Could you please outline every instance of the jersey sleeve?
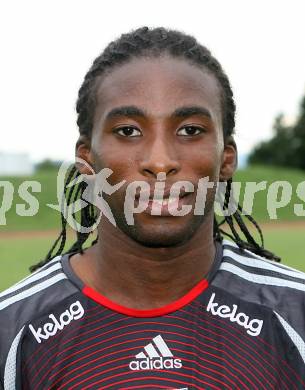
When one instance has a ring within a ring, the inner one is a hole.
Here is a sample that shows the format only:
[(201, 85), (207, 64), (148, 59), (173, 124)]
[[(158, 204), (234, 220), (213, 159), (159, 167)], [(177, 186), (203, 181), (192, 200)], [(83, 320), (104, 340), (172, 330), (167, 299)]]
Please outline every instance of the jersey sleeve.
[(52, 307), (77, 291), (76, 287), (68, 281), (67, 275), (63, 272), (60, 255), (39, 270), (28, 277), (0, 294), (0, 385), (6, 388), (8, 383), (12, 386), (7, 388), (15, 388), (16, 371), (18, 366), (18, 347), (20, 343), (25, 326), (38, 316), (40, 316), (49, 311)]
[(226, 286), (226, 290), (236, 296), (243, 297), (244, 300), (250, 302), (269, 308), (273, 313), (287, 337), (292, 341), (305, 364), (305, 274), (290, 267), (270, 261), (248, 251), (242, 250), (232, 243), (228, 241), (224, 241), (223, 260), (218, 273), (217, 278), (214, 279), (213, 284), (219, 287)]

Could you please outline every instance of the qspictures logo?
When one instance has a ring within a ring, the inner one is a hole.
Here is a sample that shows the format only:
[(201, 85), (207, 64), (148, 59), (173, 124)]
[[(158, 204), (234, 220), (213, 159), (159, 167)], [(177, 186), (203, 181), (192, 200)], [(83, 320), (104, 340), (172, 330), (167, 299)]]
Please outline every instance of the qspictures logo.
[[(125, 201), (122, 205), (125, 220), (128, 225), (134, 225), (136, 215), (145, 212), (155, 216), (165, 216), (183, 217), (188, 214), (205, 215), (208, 204), (207, 199), (214, 198), (214, 211), (217, 216), (223, 217), (232, 216), (238, 209), (242, 215), (252, 215), (257, 195), (262, 191), (266, 201), (264, 206), (271, 220), (279, 219), (278, 211), (288, 206), (296, 217), (305, 218), (305, 181), (293, 184), (286, 181), (262, 182), (244, 182), (232, 181), (232, 183), (214, 181), (208, 177), (202, 177), (195, 181), (184, 180), (172, 181), (174, 177), (167, 177), (166, 172), (159, 172), (154, 183), (149, 183), (147, 179), (128, 182), (124, 179), (118, 182), (113, 181), (113, 171), (106, 167), (97, 173), (85, 160), (76, 157), (75, 164), (63, 162), (58, 170), (57, 179), (57, 204), (49, 203), (45, 205), (60, 213), (69, 226), (77, 232), (88, 234), (95, 231), (103, 215), (115, 227), (116, 221), (109, 200), (116, 192), (120, 192), (121, 199)], [(14, 208), (17, 215), (21, 217), (34, 217), (39, 211), (40, 205), (37, 198), (32, 194), (46, 191), (38, 181), (26, 180), (19, 185), (18, 189), (9, 181), (0, 181), (0, 227), (7, 224), (6, 213)], [(80, 223), (76, 215), (89, 205), (93, 205), (97, 213), (91, 226)], [(66, 196), (67, 191), (73, 191), (81, 185), (82, 189), (81, 195), (72, 199)], [(75, 167), (77, 163), (85, 166), (91, 174), (80, 174)], [(17, 192), (22, 202), (13, 202)]]
[(175, 358), (164, 340), (160, 334), (152, 339), (152, 342), (148, 344), (144, 347), (144, 351), (140, 352), (135, 356), (135, 360), (132, 360), (129, 365), (129, 368), (134, 371), (150, 370), (159, 369), (178, 369), (182, 367), (182, 363), (181, 359)]
[(31, 323), (29, 327), (37, 342), (40, 343), (44, 340), (46, 340), (53, 336), (55, 336), (57, 332), (61, 330), (65, 327), (69, 325), (73, 320), (77, 320), (83, 317), (84, 313), (84, 309), (78, 300), (70, 305), (70, 307), (66, 310), (57, 318), (54, 314), (50, 314), (49, 317), (51, 321), (46, 323), (41, 327), (35, 329)]

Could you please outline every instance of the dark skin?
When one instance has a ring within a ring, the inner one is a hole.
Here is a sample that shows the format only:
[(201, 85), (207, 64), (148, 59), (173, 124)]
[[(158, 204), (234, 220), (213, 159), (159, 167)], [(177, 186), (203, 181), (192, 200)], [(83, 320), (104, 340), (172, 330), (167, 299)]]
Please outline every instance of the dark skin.
[[(89, 163), (97, 173), (106, 166), (114, 172), (108, 180), (112, 185), (126, 179), (126, 185), (107, 199), (117, 223), (116, 228), (103, 216), (98, 227), (99, 240), (95, 245), (85, 251), (83, 255), (78, 254), (71, 256), (71, 265), (75, 272), (85, 283), (111, 300), (127, 307), (146, 310), (163, 306), (180, 298), (205, 277), (211, 268), (215, 254), (213, 235), (213, 209), (214, 191), (209, 189), (204, 216), (196, 216), (192, 213), (182, 216), (155, 216), (147, 212), (133, 215), (136, 223), (132, 226), (127, 225), (123, 213), (124, 196), (127, 184), (136, 180), (146, 181), (153, 189), (158, 173), (166, 172), (166, 189), (179, 180), (188, 180), (196, 186), (199, 179), (207, 176), (214, 182), (227, 180), (232, 176), (236, 167), (236, 146), (231, 136), (224, 140), (220, 99), (221, 93), (220, 87), (215, 77), (205, 70), (182, 59), (165, 56), (159, 58), (139, 58), (117, 67), (98, 81), (97, 102), (91, 139), (81, 136), (77, 142), (76, 155)], [(118, 115), (108, 117), (113, 109), (128, 106), (137, 109)], [(187, 195), (184, 199), (185, 204), (195, 205), (196, 192)], [(183, 114), (176, 111), (182, 107), (199, 107), (203, 110), (184, 110)], [(78, 164), (81, 173), (91, 174), (85, 166)]]

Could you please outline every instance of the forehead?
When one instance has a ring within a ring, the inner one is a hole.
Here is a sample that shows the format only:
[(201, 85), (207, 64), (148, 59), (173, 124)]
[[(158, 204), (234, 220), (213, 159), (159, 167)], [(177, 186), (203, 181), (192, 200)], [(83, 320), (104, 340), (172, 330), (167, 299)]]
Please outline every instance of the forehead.
[(184, 59), (179, 59), (167, 56), (153, 58), (135, 58), (124, 64), (118, 66), (99, 79), (97, 86), (97, 103), (95, 115), (95, 119), (101, 119), (111, 109), (116, 106), (129, 105), (135, 105), (143, 108), (157, 118), (165, 117), (175, 110), (175, 108), (185, 105), (201, 105), (209, 111), (213, 120), (221, 126), (221, 97), (219, 84), (215, 77), (206, 69), (192, 64)]

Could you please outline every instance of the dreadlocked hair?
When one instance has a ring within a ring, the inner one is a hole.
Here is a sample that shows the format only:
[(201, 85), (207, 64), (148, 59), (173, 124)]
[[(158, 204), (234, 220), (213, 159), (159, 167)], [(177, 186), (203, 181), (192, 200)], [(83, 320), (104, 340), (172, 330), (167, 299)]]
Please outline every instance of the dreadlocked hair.
[[(92, 132), (94, 116), (97, 101), (96, 94), (101, 77), (117, 67), (135, 58), (148, 57), (160, 57), (164, 55), (169, 55), (175, 58), (183, 59), (205, 69), (215, 77), (220, 87), (223, 133), (224, 139), (234, 133), (235, 123), (235, 104), (232, 89), (228, 78), (220, 64), (207, 48), (198, 43), (194, 37), (176, 30), (172, 30), (161, 27), (151, 28), (144, 26), (122, 35), (116, 40), (111, 42), (95, 60), (87, 73), (79, 90), (76, 109), (78, 115), (77, 122), (80, 134), (90, 140)], [(263, 248), (263, 240), (262, 233), (258, 225), (250, 215), (244, 215), (258, 231), (261, 239), (261, 246), (257, 243), (251, 235), (243, 220), (240, 205), (232, 216), (227, 217), (220, 223), (214, 220), (214, 235), (216, 240), (221, 240), (223, 234), (230, 236), (241, 249), (247, 249), (270, 259), (277, 260), (279, 258)], [(62, 231), (43, 261), (31, 267), (31, 272), (50, 261), (52, 257), (62, 254), (66, 241), (66, 227), (67, 223), (63, 215), (61, 215)], [(96, 211), (92, 205), (88, 204), (88, 206), (81, 210), (81, 220), (85, 227), (96, 222)], [(80, 183), (64, 192), (68, 205), (82, 195), (85, 188), (84, 184)], [(83, 253), (83, 246), (90, 234), (77, 232), (76, 241), (69, 250)], [(75, 166), (74, 166), (67, 178), (66, 185), (79, 175)], [(231, 235), (219, 228), (225, 221), (231, 230)], [(228, 181), (226, 196), (227, 202), (229, 196), (232, 181)], [(234, 225), (239, 227), (246, 240), (242, 240)], [(54, 253), (55, 249), (59, 243), (59, 249)], [(92, 243), (96, 243), (97, 239)]]
[[(252, 216), (244, 212), (241, 206), (237, 203), (237, 207), (235, 212), (231, 214), (229, 213), (225, 213), (224, 218), (221, 222), (217, 222), (216, 217), (214, 217), (214, 238), (217, 240), (222, 241), (223, 235), (227, 236), (233, 240), (237, 244), (240, 249), (250, 251), (253, 253), (271, 260), (279, 262), (282, 259), (271, 252), (264, 248), (264, 240), (262, 231), (258, 224)], [(223, 208), (224, 212), (229, 210), (229, 205), (230, 201), (235, 203), (234, 196), (232, 189), (232, 178), (227, 181), (226, 186)], [(251, 223), (258, 233), (260, 240), (260, 244), (253, 238), (243, 219), (243, 216)], [(220, 228), (226, 222), (231, 231), (231, 234)], [(238, 230), (240, 230), (245, 239), (240, 236)]]
[[(67, 210), (63, 207), (65, 200), (68, 207), (79, 199), (81, 199), (84, 191), (87, 185), (85, 182), (81, 181), (79, 183), (69, 186), (70, 183), (75, 181), (80, 175), (80, 173), (74, 164), (72, 166), (67, 175), (64, 186), (64, 190), (62, 195), (61, 212), (61, 223), (62, 227), (61, 232), (44, 259), (38, 263), (30, 267), (30, 271), (33, 272), (49, 262), (53, 258), (59, 255), (62, 255), (66, 253), (79, 253), (83, 254), (83, 246), (92, 231), (86, 232), (79, 231), (75, 228), (76, 236), (76, 240), (72, 246), (64, 253), (63, 252), (66, 244), (67, 232), (66, 234), (67, 222), (67, 216), (65, 212)], [(84, 208), (81, 209), (80, 222), (81, 226), (90, 228), (96, 223), (98, 215), (95, 207), (91, 204), (87, 204)], [(72, 214), (73, 220), (77, 217), (74, 211)], [(97, 238), (90, 244), (93, 245), (97, 242)], [(57, 252), (55, 250), (58, 245)]]

